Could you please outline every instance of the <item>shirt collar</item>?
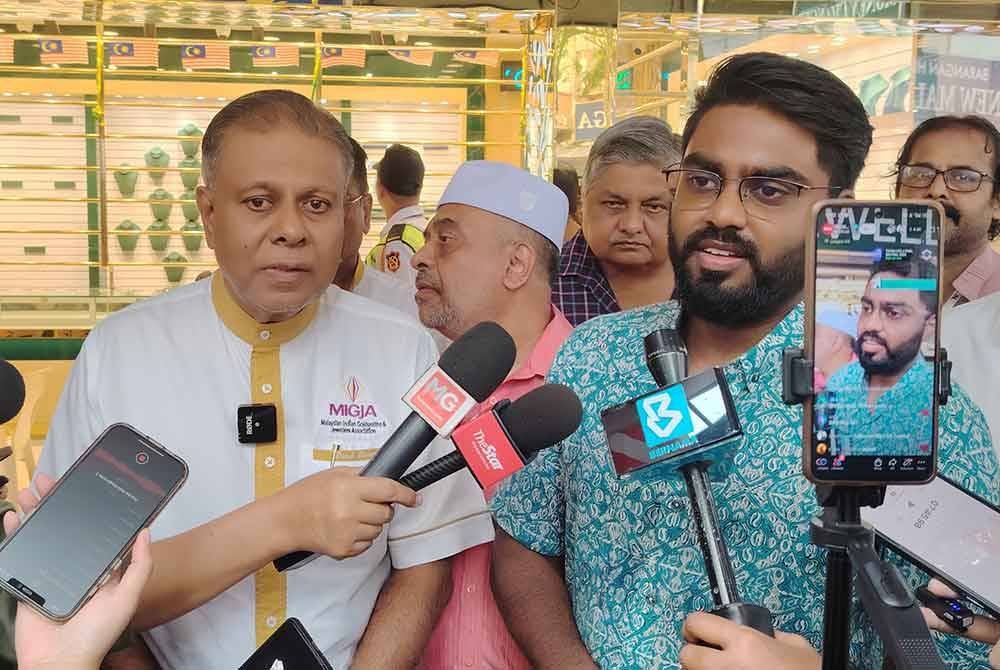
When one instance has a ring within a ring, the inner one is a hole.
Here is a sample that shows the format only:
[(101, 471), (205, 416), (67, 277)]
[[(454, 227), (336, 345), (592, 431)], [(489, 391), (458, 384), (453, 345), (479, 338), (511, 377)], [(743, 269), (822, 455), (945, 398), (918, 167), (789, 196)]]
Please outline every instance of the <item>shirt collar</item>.
[(293, 317), (281, 322), (264, 324), (260, 323), (244, 311), (231, 294), (222, 277), (221, 271), (213, 274), (211, 288), (213, 305), (217, 314), (228, 329), (241, 339), (253, 347), (278, 347), (294, 339), (312, 323), (318, 310), (318, 300), (314, 300)]
[(524, 380), (536, 377), (546, 378), (557, 353), (574, 328), (556, 307), (551, 306), (551, 319), (536, 343), (528, 359), (516, 370), (509, 375), (508, 380)]
[(350, 290), (351, 292), (355, 291), (364, 276), (365, 266), (364, 259), (358, 258), (355, 271), (352, 280)]
[(423, 208), (419, 205), (413, 205), (398, 210), (393, 216), (388, 219), (387, 224), (388, 228), (400, 223), (407, 219), (419, 217), (423, 219)]
[(980, 298), (988, 292), (987, 285), (993, 277), (1000, 277), (1000, 255), (989, 245), (966, 269), (953, 283), (954, 290), (967, 300), (971, 301)]
[(604, 277), (596, 256), (592, 251), (583, 235), (582, 231), (578, 231), (564, 246), (561, 256), (560, 275), (581, 275), (592, 276), (596, 274)]

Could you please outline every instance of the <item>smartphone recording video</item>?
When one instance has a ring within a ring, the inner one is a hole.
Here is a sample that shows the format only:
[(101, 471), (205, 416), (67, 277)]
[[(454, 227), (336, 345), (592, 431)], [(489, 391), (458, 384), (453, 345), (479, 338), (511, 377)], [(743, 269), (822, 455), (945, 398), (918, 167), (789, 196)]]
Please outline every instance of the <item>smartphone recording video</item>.
[(806, 355), (814, 362), (814, 397), (805, 407), (804, 470), (814, 482), (865, 485), (883, 483), (923, 483), (934, 477), (936, 461), (937, 381), (936, 356), (939, 330), (940, 224), (943, 214), (939, 205), (929, 202), (875, 202), (840, 200), (819, 203), (814, 211), (815, 232), (807, 254), (807, 277), (815, 279), (807, 291)]

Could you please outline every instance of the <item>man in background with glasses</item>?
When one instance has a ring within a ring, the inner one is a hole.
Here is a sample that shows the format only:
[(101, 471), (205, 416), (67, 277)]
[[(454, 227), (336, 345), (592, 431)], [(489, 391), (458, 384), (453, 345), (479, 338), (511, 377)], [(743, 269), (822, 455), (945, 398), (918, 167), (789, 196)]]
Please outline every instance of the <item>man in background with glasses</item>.
[(937, 200), (944, 207), (946, 218), (944, 229), (944, 261), (942, 269), (943, 295), (946, 301), (945, 310), (1000, 291), (1000, 255), (989, 244), (1000, 232), (1000, 133), (988, 119), (971, 116), (940, 116), (923, 121), (908, 137), (897, 160), (896, 196), (900, 198)]
[[(782, 403), (782, 352), (803, 343), (804, 246), (811, 229), (810, 208), (823, 197), (849, 195), (863, 167), (873, 132), (862, 103), (844, 82), (821, 67), (773, 53), (743, 53), (721, 62), (697, 97), (683, 134), (682, 162), (667, 171), (668, 184), (676, 190), (670, 214), (669, 247), (677, 282), (677, 300), (600, 317), (577, 327), (557, 356), (548, 381), (568, 384), (580, 398), (585, 412), (580, 429), (560, 445), (544, 451), (502, 486), (493, 502), (496, 525), (494, 583), (497, 600), (513, 634), (536, 668), (635, 669), (657, 667), (742, 668), (751, 656), (785, 655), (771, 638), (757, 636), (749, 648), (727, 634), (712, 642), (719, 648), (683, 647), (682, 626), (688, 614), (711, 608), (711, 596), (692, 534), (685, 487), (680, 477), (650, 469), (645, 477), (619, 478), (611, 466), (600, 415), (603, 409), (656, 390), (644, 356), (643, 337), (657, 329), (677, 329), (687, 347), (690, 375), (716, 365), (724, 370), (745, 433), (726, 447), (734, 452), (733, 473), (713, 491), (742, 598), (768, 607), (778, 629), (807, 637), (814, 647), (821, 645), (825, 555), (810, 545), (808, 526), (818, 504), (801, 471), (802, 412)], [(978, 493), (996, 499), (996, 463), (984, 441), (985, 421), (958, 395), (942, 414), (941, 468)], [(871, 627), (863, 627), (852, 650), (859, 667), (876, 668), (880, 657)], [(972, 426), (980, 432), (960, 437), (959, 429)]]

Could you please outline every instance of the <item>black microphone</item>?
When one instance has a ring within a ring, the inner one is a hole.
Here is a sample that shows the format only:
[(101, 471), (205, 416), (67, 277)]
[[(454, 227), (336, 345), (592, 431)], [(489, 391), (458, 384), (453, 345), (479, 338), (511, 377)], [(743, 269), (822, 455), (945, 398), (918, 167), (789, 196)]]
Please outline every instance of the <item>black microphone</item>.
[(17, 369), (7, 361), (0, 359), (0, 424), (4, 424), (18, 415), (23, 406), (25, 398), (25, 386), (23, 378)]
[[(538, 451), (561, 442), (577, 430), (582, 420), (582, 406), (576, 394), (566, 386), (558, 384), (547, 384), (533, 390), (511, 403), (499, 403), (488, 413), (464, 425), (462, 435), (456, 430), (453, 440), (459, 445), (464, 434), (471, 434), (474, 450), (468, 460), (461, 450), (456, 450), (402, 477), (399, 482), (414, 490), (419, 490), (468, 467), (483, 488), (511, 475), (531, 460)], [(502, 440), (487, 441), (476, 437), (494, 420), (503, 430)], [(509, 445), (512, 449), (508, 452), (504, 447)]]
[[(439, 433), (447, 436), (471, 408), (483, 401), (502, 383), (512, 368), (516, 355), (516, 346), (510, 335), (495, 322), (482, 322), (471, 328), (444, 351), (437, 365), (429, 369), (406, 394), (404, 400), (413, 410), (380, 448), (362, 470), (361, 475), (399, 479)], [(318, 555), (311, 552), (298, 550), (274, 560), (274, 567), (280, 572), (303, 565)]]
[[(710, 452), (706, 452), (703, 459), (693, 462), (685, 461), (679, 468), (685, 481), (696, 532), (716, 608), (712, 613), (757, 630), (773, 637), (774, 635), (770, 612), (763, 607), (739, 601), (735, 576), (719, 523), (708, 471), (711, 461)], [(644, 339), (647, 366), (655, 380), (661, 387), (670, 386), (683, 380), (687, 375), (687, 350), (676, 330), (663, 329), (648, 334)]]

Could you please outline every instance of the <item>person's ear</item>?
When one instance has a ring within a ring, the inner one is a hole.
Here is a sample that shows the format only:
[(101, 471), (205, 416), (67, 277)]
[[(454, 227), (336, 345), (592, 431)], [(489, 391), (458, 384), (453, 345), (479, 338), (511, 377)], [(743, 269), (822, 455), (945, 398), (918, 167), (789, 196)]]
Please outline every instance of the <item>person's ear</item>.
[(840, 192), (840, 194), (836, 197), (846, 199), (855, 199), (855, 193), (853, 189), (845, 189)]
[(211, 249), (215, 249), (215, 240), (216, 232), (215, 227), (213, 195), (212, 191), (205, 185), (198, 185), (196, 191), (196, 202), (203, 224), (206, 244)]
[(504, 287), (510, 290), (517, 290), (524, 286), (530, 279), (537, 261), (537, 254), (530, 244), (520, 241), (515, 241), (509, 254), (503, 280)]

